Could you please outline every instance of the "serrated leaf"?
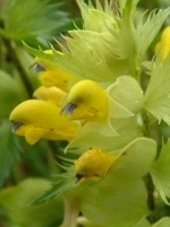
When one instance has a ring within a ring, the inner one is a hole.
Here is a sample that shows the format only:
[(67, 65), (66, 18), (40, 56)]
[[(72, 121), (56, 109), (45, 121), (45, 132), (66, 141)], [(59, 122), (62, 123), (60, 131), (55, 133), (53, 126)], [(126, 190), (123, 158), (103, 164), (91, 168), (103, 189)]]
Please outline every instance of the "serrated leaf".
[(127, 0), (118, 0), (119, 8), (119, 9), (122, 14), (124, 9), (125, 11), (125, 8), (128, 8), (129, 11), (133, 11), (136, 7), (139, 1), (140, 0), (129, 0), (131, 1)]
[(64, 193), (69, 191), (74, 190), (76, 191), (76, 179), (73, 168), (71, 168), (73, 167), (69, 168), (67, 172), (60, 174), (54, 177), (53, 182), (51, 188), (44, 192), (33, 201), (33, 204), (37, 204), (39, 203), (46, 202), (54, 198), (55, 197), (59, 197), (64, 194)]
[(134, 77), (136, 77), (136, 52), (135, 41), (133, 32), (134, 28), (134, 12), (136, 8), (138, 1), (131, 0), (129, 1), (119, 1), (120, 7), (119, 5), (120, 14), (118, 14), (115, 18), (117, 23), (117, 27), (116, 28), (112, 26), (113, 27), (109, 30), (112, 35), (112, 39), (108, 40), (107, 42), (103, 42), (104, 47), (105, 46), (109, 53), (106, 57), (106, 59), (108, 66), (112, 69), (116, 76), (125, 75), (130, 75)]
[(139, 138), (132, 142), (121, 151), (122, 156), (120, 156), (116, 162), (112, 165), (106, 176), (100, 181), (96, 182), (92, 180), (87, 180), (79, 186), (79, 192), (81, 196), (81, 210), (88, 219), (94, 223), (104, 227), (104, 226), (111, 227), (114, 225), (118, 227), (131, 227), (141, 219), (148, 213), (147, 209), (146, 200), (146, 190), (144, 184), (140, 178), (148, 172), (149, 172), (152, 164), (155, 158), (156, 152), (156, 143), (152, 140), (144, 138)]
[[(119, 26), (111, 26), (111, 28), (101, 32), (101, 26), (103, 29), (103, 24), (96, 30), (96, 24), (90, 28), (90, 30), (73, 30), (68, 32), (71, 37), (63, 37), (67, 44), (67, 49), (63, 44), (58, 42), (59, 45), (64, 55), (62, 55), (54, 51), (54, 55), (51, 57), (39, 52), (38, 53), (34, 52), (37, 56), (45, 59), (50, 61), (51, 64), (67, 72), (72, 75), (89, 79), (100, 82), (110, 82), (114, 81), (118, 76), (127, 74), (134, 70), (134, 64), (135, 48), (134, 41), (132, 33), (132, 22), (131, 13), (129, 13), (131, 6), (129, 6), (128, 10), (119, 18)], [(86, 6), (89, 10), (84, 9), (85, 13), (87, 14), (86, 17), (90, 17), (91, 12), (96, 19), (101, 21), (101, 16), (108, 18), (108, 22), (112, 19), (104, 11), (98, 10)], [(81, 8), (84, 3), (80, 2)], [(114, 20), (113, 17), (111, 24)], [(135, 3), (132, 1), (132, 5)], [(99, 27), (99, 22), (97, 24)]]
[(140, 18), (139, 19), (135, 31), (134, 29), (134, 34), (136, 45), (137, 57), (139, 62), (141, 62), (143, 58), (147, 51), (147, 50), (151, 43), (154, 39), (159, 31), (161, 27), (167, 18), (170, 14), (170, 7), (168, 8), (159, 10), (158, 12), (154, 11), (153, 10), (147, 18), (145, 22), (144, 23), (144, 18), (145, 14)]
[(170, 205), (169, 201), (168, 201), (167, 197), (170, 198), (170, 182), (169, 178), (170, 172), (170, 164), (169, 166), (170, 158), (170, 140), (168, 140), (168, 141), (163, 147), (160, 153), (160, 155), (156, 162), (154, 164), (151, 171), (152, 177), (156, 188), (160, 194), (161, 197), (166, 204)]
[(9, 0), (4, 3), (2, 12), (1, 17), (4, 24), (4, 28), (3, 33), (5, 37), (19, 41), (24, 40), (30, 43), (32, 40), (35, 43), (42, 42), (40, 44), (47, 45), (47, 41), (51, 40), (53, 35), (57, 33), (61, 32), (62, 27), (66, 26), (66, 24), (70, 23), (70, 19), (68, 18), (68, 14), (63, 12), (59, 10), (60, 5), (61, 7), (61, 2), (53, 3), (53, 4), (48, 1), (30, 0), (29, 2), (20, 0), (12, 1)]
[(164, 120), (169, 126), (170, 124), (170, 114), (169, 116), (170, 110), (170, 73), (169, 75), (170, 67), (170, 57), (168, 57), (164, 62), (163, 64), (157, 62), (153, 71), (151, 75), (151, 78), (147, 89), (145, 94), (144, 101), (144, 108), (152, 114), (159, 120), (157, 121)]
[(11, 132), (10, 123), (6, 121), (3, 121), (3, 124), (1, 121), (0, 128), (0, 187), (2, 187), (6, 178), (8, 177), (14, 164), (15, 164), (19, 157), (20, 156), (18, 146), (18, 142), (16, 136)]
[(104, 36), (106, 39), (111, 36), (107, 33), (100, 34), (92, 31), (88, 31), (74, 30), (69, 32), (71, 37), (65, 37), (69, 51), (61, 43), (60, 46), (62, 48), (63, 56), (61, 53), (54, 51), (53, 55), (49, 56), (49, 54), (45, 54), (42, 50), (37, 51), (32, 48), (27, 47), (28, 51), (39, 57), (48, 61), (53, 65), (58, 68), (63, 70), (74, 76), (86, 78), (91, 79), (95, 81), (101, 81), (105, 82), (114, 80), (114, 75), (111, 69), (107, 68), (107, 63), (105, 60), (105, 55), (107, 55), (108, 49), (106, 53), (102, 44), (103, 38)]
[(116, 26), (116, 22), (113, 16), (113, 11), (107, 0), (104, 3), (104, 10), (100, 4), (100, 2), (96, 1), (96, 8), (93, 7), (92, 4), (88, 4), (88, 5), (83, 1), (82, 0), (78, 0), (77, 2), (79, 7), (80, 8), (83, 20), (83, 29), (85, 30), (89, 30), (101, 33), (104, 32), (108, 32), (108, 28), (110, 28), (113, 26), (117, 27)]
[[(133, 60), (135, 53), (135, 49), (133, 33), (133, 29), (134, 17), (133, 12), (136, 7), (138, 0), (131, 0), (129, 1), (121, 1), (119, 2), (121, 6), (120, 8), (123, 8), (121, 13), (117, 19), (118, 28), (116, 29), (114, 28), (110, 29), (110, 31), (113, 37), (111, 41), (106, 43), (105, 45), (110, 49), (110, 56), (113, 58), (122, 59), (126, 59), (126, 61), (130, 64)], [(129, 64), (129, 68), (127, 66), (127, 69), (131, 68)]]

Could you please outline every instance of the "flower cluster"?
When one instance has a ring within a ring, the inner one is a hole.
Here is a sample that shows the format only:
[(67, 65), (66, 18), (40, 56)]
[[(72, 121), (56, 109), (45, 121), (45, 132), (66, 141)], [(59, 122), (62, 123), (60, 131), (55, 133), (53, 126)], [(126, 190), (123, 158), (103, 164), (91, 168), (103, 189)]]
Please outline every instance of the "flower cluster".
[[(145, 22), (143, 16), (135, 16), (137, 0), (119, 1), (119, 10), (115, 16), (107, 0), (104, 9), (96, 1), (96, 9), (90, 2), (88, 6), (81, 0), (77, 0), (83, 17), (83, 29), (76, 29), (69, 32), (69, 36), (64, 37), (67, 46), (59, 42), (60, 51), (53, 49), (43, 51), (26, 46), (29, 51), (35, 55), (35, 67), (41, 86), (33, 93), (34, 99), (25, 101), (17, 106), (11, 113), (9, 118), (13, 123), (13, 132), (20, 136), (24, 136), (29, 144), (33, 144), (42, 138), (49, 140), (68, 140), (67, 152), (73, 148), (81, 155), (74, 163), (74, 176), (73, 183), (75, 187), (75, 177), (78, 181), (78, 190), (71, 191), (71, 206), (80, 201), (78, 208), (90, 221), (95, 226), (109, 227), (114, 225), (131, 227), (148, 215), (146, 202), (147, 194), (143, 181), (143, 177), (149, 172), (163, 200), (167, 203), (166, 196), (170, 195), (167, 179), (163, 178), (164, 169), (159, 172), (160, 163), (165, 162), (164, 158), (155, 162), (157, 146), (154, 138), (147, 138), (150, 133), (148, 129), (153, 121), (157, 126), (162, 120), (170, 127), (170, 106), (169, 102), (170, 86), (170, 59), (169, 55), (170, 49), (170, 31), (168, 26), (163, 32), (160, 41), (155, 48), (155, 52), (148, 64), (147, 54), (151, 44), (159, 32), (165, 20), (170, 14), (170, 9), (154, 11)], [(97, 183), (92, 180), (97, 177), (101, 180)], [(150, 80), (145, 79), (149, 72)], [(167, 142), (165, 150), (170, 146)], [(162, 153), (164, 157), (168, 154)]]
[[(33, 95), (36, 99), (25, 101), (17, 106), (11, 113), (9, 118), (12, 123), (13, 121), (13, 130), (17, 135), (24, 136), (29, 144), (33, 144), (42, 138), (53, 140), (68, 140), (73, 139), (79, 127), (84, 125), (89, 122), (102, 122), (106, 123), (109, 115), (109, 99), (104, 89), (98, 84), (92, 80), (82, 79), (71, 86), (70, 82), (72, 75), (69, 74), (57, 68), (43, 59), (36, 57), (35, 70), (36, 68), (41, 85), (34, 93)], [(51, 49), (44, 52), (52, 55)], [(63, 54), (58, 52), (59, 54)]]

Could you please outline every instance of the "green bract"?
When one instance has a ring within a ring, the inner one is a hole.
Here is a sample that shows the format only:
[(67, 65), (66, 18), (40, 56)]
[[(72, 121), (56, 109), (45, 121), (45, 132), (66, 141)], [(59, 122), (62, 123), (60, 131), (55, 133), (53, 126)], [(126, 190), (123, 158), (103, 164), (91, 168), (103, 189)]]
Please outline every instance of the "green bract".
[(170, 124), (170, 117), (169, 113), (170, 109), (170, 101), (169, 103), (170, 95), (170, 78), (169, 74), (170, 66), (170, 59), (169, 57), (161, 64), (160, 62), (156, 62), (155, 66), (152, 73), (151, 72), (151, 77), (150, 82), (146, 91), (145, 98), (145, 105), (144, 103), (145, 108), (157, 118), (159, 122), (163, 119), (169, 126)]
[(168, 141), (163, 147), (161, 151), (160, 155), (158, 159), (154, 164), (152, 168), (151, 172), (156, 189), (157, 189), (165, 203), (169, 204), (168, 198), (170, 198), (170, 184), (169, 180), (170, 166), (169, 168), (170, 154), (169, 150), (170, 148), (170, 140), (168, 140)]

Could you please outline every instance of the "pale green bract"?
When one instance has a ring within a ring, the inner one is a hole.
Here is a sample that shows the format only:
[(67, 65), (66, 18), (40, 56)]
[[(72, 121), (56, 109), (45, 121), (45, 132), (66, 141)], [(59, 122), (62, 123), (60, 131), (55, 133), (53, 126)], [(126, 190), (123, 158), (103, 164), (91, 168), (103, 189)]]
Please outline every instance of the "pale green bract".
[(107, 1), (105, 1), (105, 9), (102, 8), (100, 3), (97, 0), (96, 3), (96, 8), (91, 4), (93, 3), (85, 4), (82, 0), (78, 0), (77, 2), (81, 11), (81, 13), (83, 20), (83, 28), (84, 30), (88, 30), (95, 31), (100, 33), (104, 32), (108, 32), (111, 27), (114, 26), (115, 28), (117, 27), (117, 23), (113, 16), (113, 11)]
[[(170, 14), (170, 6), (169, 8), (161, 10), (157, 11), (159, 12), (154, 11), (150, 14), (146, 21), (144, 21), (144, 18), (145, 14), (140, 18), (139, 18), (137, 26), (135, 30), (134, 31), (135, 42), (137, 54), (137, 60), (140, 64), (142, 60), (143, 62), (143, 58), (145, 54), (151, 43), (159, 31), (165, 20)], [(155, 25), (156, 23), (156, 27)]]
[(156, 152), (156, 144), (152, 140), (144, 138), (140, 138), (135, 140), (128, 145), (120, 151), (121, 155), (119, 159), (113, 164), (106, 177), (97, 182), (92, 180), (88, 180), (81, 184), (79, 191), (81, 198), (81, 203), (80, 208), (84, 215), (90, 220), (94, 223), (98, 224), (102, 227), (112, 227), (114, 222), (115, 227), (131, 227), (146, 215), (147, 211), (146, 200), (146, 191), (144, 183), (141, 179), (145, 174), (150, 171), (151, 164), (152, 164), (155, 158)]
[[(73, 167), (67, 170), (70, 172), (62, 174), (65, 182), (58, 189), (54, 184), (54, 189), (50, 189), (49, 193), (45, 193), (38, 201), (48, 201), (50, 197), (52, 198), (57, 195), (61, 196), (61, 194), (71, 202), (71, 207), (77, 207), (89, 221), (93, 226), (108, 227), (112, 227), (114, 222), (116, 227), (138, 227), (139, 222), (148, 223), (142, 219), (149, 213), (146, 202), (147, 196), (145, 185), (142, 179), (150, 170), (152, 164), (153, 164), (156, 154), (156, 143), (150, 139), (141, 137), (141, 138), (136, 139), (115, 153), (114, 151), (112, 155), (118, 155), (118, 159), (113, 163), (106, 175), (102, 178), (96, 177), (88, 178), (83, 182), (77, 183), (74, 176), (75, 174)], [(67, 219), (69, 225), (69, 218), (68, 220)]]
[(66, 151), (71, 152), (71, 151), (80, 153), (87, 149), (89, 149), (89, 147), (98, 147), (109, 150), (116, 150), (120, 149), (135, 138), (138, 137), (142, 136), (141, 129), (141, 128), (138, 124), (136, 117), (129, 117), (131, 118), (117, 119), (113, 119), (111, 120), (112, 124), (117, 133), (117, 135), (109, 136), (103, 136), (103, 134), (99, 133), (99, 128), (94, 128), (95, 124), (89, 124), (82, 128), (77, 132), (77, 134), (76, 138), (71, 141), (66, 148)]
[(163, 119), (169, 126), (170, 124), (170, 77), (170, 73), (169, 75), (170, 69), (170, 57), (169, 57), (161, 64), (160, 62), (156, 62), (156, 64), (151, 75), (150, 83), (149, 84), (145, 94), (144, 103), (144, 108), (157, 118), (159, 122)]
[[(142, 110), (143, 104), (143, 92), (138, 82), (134, 78), (127, 76), (122, 76), (118, 78), (116, 82), (111, 85), (107, 90), (109, 95), (114, 98), (117, 102), (121, 104), (128, 110), (135, 114)], [(113, 106), (113, 113), (114, 111), (114, 104)], [(115, 117), (116, 119), (116, 116)]]
[(168, 140), (168, 141), (163, 147), (160, 153), (160, 155), (156, 162), (154, 164), (152, 168), (151, 173), (153, 178), (154, 184), (159, 193), (163, 200), (166, 204), (170, 205), (170, 203), (168, 200), (169, 197), (170, 199), (170, 183), (169, 179), (170, 171), (170, 164), (169, 166), (170, 160), (170, 140)]

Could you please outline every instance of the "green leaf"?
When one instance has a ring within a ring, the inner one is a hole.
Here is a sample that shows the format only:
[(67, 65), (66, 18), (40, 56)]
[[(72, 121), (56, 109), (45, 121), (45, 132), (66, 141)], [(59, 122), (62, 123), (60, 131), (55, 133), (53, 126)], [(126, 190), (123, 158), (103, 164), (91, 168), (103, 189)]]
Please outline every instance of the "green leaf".
[(69, 168), (67, 172), (60, 174), (54, 177), (52, 185), (52, 187), (44, 192), (36, 198), (33, 202), (33, 204), (37, 204), (39, 203), (46, 202), (54, 198), (55, 197), (59, 197), (65, 193), (66, 192), (74, 190), (76, 191), (76, 179), (74, 171), (72, 167), (70, 168)]
[[(99, 82), (110, 83), (114, 81), (118, 76), (129, 73), (131, 69), (130, 58), (129, 56), (131, 55), (128, 50), (132, 51), (131, 50), (130, 46), (126, 53), (124, 57), (124, 53), (116, 53), (121, 49), (117, 47), (122, 47), (121, 50), (124, 51), (122, 42), (126, 42), (118, 37), (114, 38), (113, 34), (109, 32), (105, 32), (101, 33), (96, 32), (87, 30), (73, 30), (68, 32), (71, 37), (64, 37), (67, 44), (68, 49), (62, 43), (58, 43), (64, 55), (56, 51), (54, 51), (53, 55), (46, 54), (41, 50), (35, 50), (25, 45), (28, 50), (31, 53), (49, 62), (54, 66), (70, 74), (79, 78), (84, 78), (93, 80)], [(121, 37), (126, 37), (128, 34), (120, 34)], [(124, 43), (125, 49), (126, 49), (128, 45)], [(134, 43), (131, 39), (133, 45), (134, 47)], [(114, 53), (114, 56), (111, 54)], [(119, 56), (116, 55), (119, 54)]]
[(170, 124), (170, 114), (169, 116), (170, 110), (170, 104), (169, 100), (170, 94), (170, 73), (169, 75), (170, 67), (170, 57), (168, 57), (164, 62), (163, 64), (157, 62), (151, 75), (151, 78), (147, 89), (145, 94), (144, 101), (144, 106), (147, 111), (148, 111), (157, 118), (159, 122), (163, 119), (169, 126)]
[(41, 42), (42, 45), (47, 44), (50, 39), (51, 41), (57, 30), (58, 35), (66, 24), (70, 23), (70, 19), (68, 18), (68, 14), (63, 12), (59, 10), (60, 5), (61, 7), (61, 2), (53, 3), (53, 4), (48, 1), (35, 0), (25, 1), (19, 0), (13, 1), (7, 0), (4, 5), (3, 10), (0, 12), (2, 13), (1, 17), (4, 24), (4, 28), (3, 33), (5, 37), (19, 41), (24, 40), (30, 43), (32, 41), (37, 43)]
[[(22, 47), (18, 46), (17, 47), (15, 50), (16, 52), (16, 56), (18, 59), (25, 72), (27, 77), (31, 84), (33, 88), (31, 89), (35, 89), (40, 85), (36, 75), (35, 74), (34, 70), (31, 69), (32, 67), (35, 63), (35, 59), (28, 53), (29, 52)], [(22, 79), (23, 81), (22, 75), (18, 75), (18, 78), (15, 78), (15, 81), (16, 79), (18, 84), (21, 80), (22, 85), (23, 83)], [(24, 101), (26, 99), (25, 97)], [(24, 88), (25, 90), (25, 87)]]
[(151, 227), (151, 225), (147, 219), (146, 218), (142, 218), (144, 219), (141, 219), (138, 223), (133, 226), (134, 227)]
[(116, 24), (117, 24), (113, 16), (113, 10), (112, 10), (110, 5), (109, 4), (107, 0), (106, 2), (105, 0), (104, 5), (105, 3), (104, 10), (100, 4), (100, 2), (96, 1), (96, 9), (90, 4), (87, 5), (84, 1), (80, 0), (77, 0), (78, 5), (81, 11), (82, 16), (83, 20), (83, 29), (85, 30), (89, 30), (101, 33), (106, 32), (108, 32), (109, 28), (110, 30), (112, 26), (117, 27)]
[[(88, 227), (101, 227), (101, 226), (96, 224), (96, 225), (93, 223), (89, 222), (89, 220), (88, 220), (84, 218), (85, 219), (81, 218), (83, 219), (80, 219), (78, 223), (83, 224), (83, 226)], [(151, 224), (145, 219), (141, 219), (138, 223), (130, 227), (151, 227)]]
[(163, 147), (160, 153), (160, 155), (156, 162), (154, 164), (151, 171), (152, 177), (156, 188), (160, 194), (161, 197), (166, 204), (170, 205), (169, 201), (168, 201), (167, 197), (170, 198), (170, 181), (169, 177), (170, 173), (170, 164), (169, 166), (170, 160), (170, 140), (168, 140), (168, 141)]
[(54, 51), (53, 55), (46, 54), (41, 50), (37, 51), (32, 48), (27, 47), (28, 51), (36, 56), (51, 62), (49, 63), (54, 66), (64, 71), (65, 71), (74, 76), (86, 78), (91, 79), (97, 81), (105, 82), (114, 80), (114, 75), (111, 69), (107, 66), (107, 62), (105, 60), (105, 55), (107, 55), (108, 49), (106, 53), (102, 43), (104, 38), (108, 39), (110, 37), (109, 33), (104, 33), (100, 34), (96, 32), (90, 31), (77, 30), (73, 30), (69, 32), (71, 37), (65, 37), (69, 51), (64, 47), (61, 43), (59, 44), (62, 49), (63, 54), (62, 56), (60, 52)]
[(15, 106), (26, 98), (23, 88), (16, 80), (6, 73), (4, 71), (0, 70), (0, 118), (7, 117), (8, 117), (10, 112)]
[(168, 227), (170, 224), (170, 218), (169, 217), (165, 217), (161, 219), (159, 221), (153, 225), (151, 226), (156, 227)]
[(145, 188), (144, 183), (141, 178), (148, 172), (149, 172), (152, 164), (155, 158), (156, 152), (156, 143), (152, 140), (144, 138), (139, 138), (132, 142), (121, 151), (121, 155), (122, 154), (112, 166), (105, 177), (96, 183), (93, 179), (84, 181), (84, 183), (81, 183), (79, 187), (79, 192), (81, 196), (81, 210), (85, 216), (92, 222), (102, 227), (112, 227), (114, 222), (115, 227), (131, 227), (136, 224), (148, 214), (146, 199), (147, 197)]
[(11, 133), (10, 123), (7, 121), (2, 121), (0, 125), (0, 187), (2, 187), (6, 178), (8, 177), (11, 172), (11, 170), (14, 165), (18, 159), (20, 155), (19, 152), (19, 148), (18, 141), (15, 135)]
[[(110, 51), (110, 56), (113, 58), (121, 59), (125, 59), (128, 63), (132, 62), (135, 55), (135, 49), (133, 33), (134, 21), (134, 11), (136, 7), (138, 0), (131, 0), (129, 1), (120, 1), (120, 11), (123, 11), (117, 17), (117, 21), (118, 27), (116, 30), (113, 26), (110, 30), (110, 31), (113, 37), (111, 41), (106, 43), (106, 45)], [(128, 68), (127, 66), (127, 70), (131, 68), (130, 64)]]
[(103, 43), (108, 53), (106, 56), (106, 61), (108, 65), (108, 67), (112, 70), (116, 77), (120, 76), (121, 75), (130, 75), (134, 77), (136, 77), (136, 52), (135, 41), (133, 32), (134, 28), (134, 11), (135, 11), (138, 0), (132, 0), (128, 1), (119, 1), (119, 7), (120, 15), (118, 12), (115, 18), (116, 22), (117, 22), (117, 26), (113, 26), (109, 30), (112, 36), (112, 39), (106, 40)]
[(122, 14), (124, 10), (133, 11), (136, 7), (137, 5), (140, 0), (118, 0), (119, 8), (119, 9)]
[(170, 14), (170, 7), (168, 8), (159, 10), (158, 12), (154, 11), (153, 10), (147, 18), (145, 22), (144, 23), (144, 18), (145, 14), (140, 18), (138, 18), (138, 20), (136, 28), (134, 31), (134, 35), (135, 39), (136, 47), (138, 61), (141, 62), (149, 47), (151, 43), (154, 39), (159, 31), (161, 27), (167, 18)]
[(0, 191), (0, 205), (5, 208), (8, 214), (13, 225), (20, 226), (31, 227), (29, 226), (44, 227), (48, 227), (55, 223), (56, 226), (59, 226), (62, 221), (63, 213), (63, 205), (61, 199), (56, 198), (46, 203), (41, 204), (31, 205), (31, 202), (40, 194), (44, 191), (50, 188), (50, 182), (44, 179), (36, 178), (32, 178), (25, 180), (16, 186), (9, 187)]

